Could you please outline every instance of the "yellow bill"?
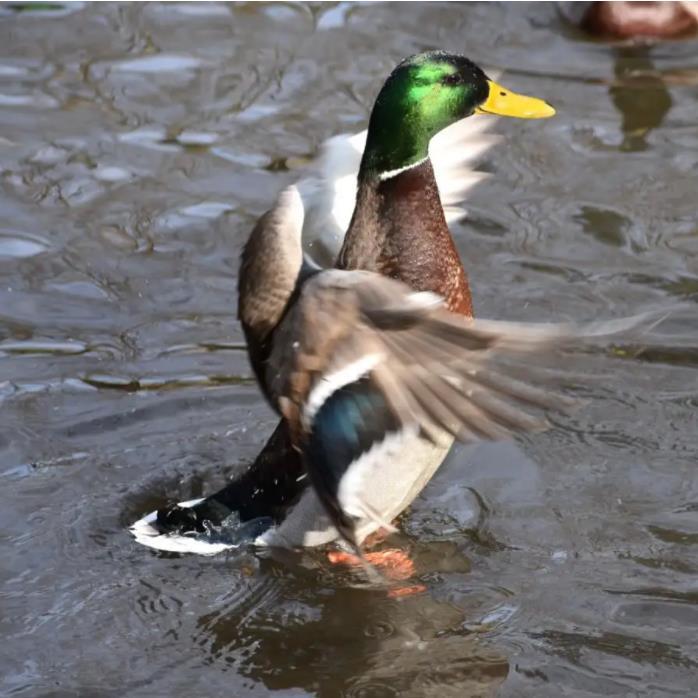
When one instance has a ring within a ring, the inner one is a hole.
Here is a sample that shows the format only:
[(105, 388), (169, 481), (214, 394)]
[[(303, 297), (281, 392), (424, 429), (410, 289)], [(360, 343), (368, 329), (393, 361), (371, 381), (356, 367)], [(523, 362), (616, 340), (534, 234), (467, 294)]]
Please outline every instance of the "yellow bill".
[(528, 119), (545, 118), (551, 117), (556, 113), (554, 108), (546, 102), (540, 99), (514, 93), (488, 79), (489, 94), (485, 102), (475, 109), (475, 113), (482, 114), (491, 114)]

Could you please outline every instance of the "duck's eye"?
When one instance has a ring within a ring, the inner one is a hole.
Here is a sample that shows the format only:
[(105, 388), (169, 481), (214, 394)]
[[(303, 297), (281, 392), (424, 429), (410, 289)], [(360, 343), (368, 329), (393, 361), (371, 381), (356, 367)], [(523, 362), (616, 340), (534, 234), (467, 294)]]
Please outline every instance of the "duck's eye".
[(453, 73), (446, 76), (443, 80), (443, 84), (451, 86), (462, 84), (463, 80), (462, 76), (458, 73)]

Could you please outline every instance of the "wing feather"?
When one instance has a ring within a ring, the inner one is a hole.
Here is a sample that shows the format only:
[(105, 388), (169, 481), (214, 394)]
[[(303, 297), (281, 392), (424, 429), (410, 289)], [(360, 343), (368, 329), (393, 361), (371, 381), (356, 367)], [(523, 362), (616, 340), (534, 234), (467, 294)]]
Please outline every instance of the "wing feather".
[(419, 425), (431, 438), (443, 431), (465, 441), (506, 438), (517, 432), (536, 431), (546, 428), (545, 411), (566, 411), (580, 403), (557, 390), (530, 383), (529, 366), (544, 361), (562, 348), (576, 346), (626, 332), (647, 323), (648, 314), (616, 321), (578, 325), (572, 323), (544, 324), (469, 320), (445, 311), (433, 294), (419, 294), (400, 282), (368, 272), (330, 270), (318, 274), (305, 283), (298, 300), (279, 329), (274, 351), (268, 365), (268, 382), (276, 396), (295, 404), (295, 432), (299, 436), (310, 428), (315, 409), (307, 411), (308, 397), (324, 382), (324, 395), (358, 377), (345, 370), (347, 366), (360, 365), (362, 358), (371, 355), (377, 358), (367, 364), (366, 373), (375, 381), (404, 425)]
[[(540, 384), (540, 372), (530, 371), (532, 364), (545, 365), (560, 348), (578, 346), (649, 325), (647, 315), (607, 323), (542, 325), (472, 320), (448, 313), (434, 294), (416, 293), (400, 282), (368, 272), (331, 270), (318, 273), (303, 283), (296, 300), (277, 330), (267, 368), (267, 384), (289, 425), (294, 445), (301, 450), (315, 438), (314, 420), (330, 396), (348, 384), (368, 379), (385, 399), (402, 430), (414, 430), (436, 444), (451, 436), (465, 442), (506, 439), (519, 432), (539, 431), (548, 427), (546, 412), (570, 409), (580, 402), (561, 393), (559, 383), (554, 389)], [(361, 555), (354, 534), (353, 518), (343, 509), (336, 492), (327, 489), (324, 469), (333, 464), (307, 458), (306, 465), (312, 483), (341, 536)], [(381, 513), (365, 509), (363, 515), (385, 526)]]

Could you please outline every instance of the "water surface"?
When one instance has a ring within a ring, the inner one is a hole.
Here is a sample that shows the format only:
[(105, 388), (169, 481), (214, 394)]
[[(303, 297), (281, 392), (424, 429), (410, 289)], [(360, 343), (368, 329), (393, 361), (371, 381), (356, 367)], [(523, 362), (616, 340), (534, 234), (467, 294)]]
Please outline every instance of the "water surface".
[(588, 408), (543, 434), (454, 454), (404, 518), (398, 542), (412, 552), (426, 593), (397, 601), (328, 566), (321, 555), (184, 557), (155, 553), (134, 544), (126, 525), (157, 506), (210, 493), (253, 459), (276, 422), (254, 386), (235, 313), (238, 254), (253, 221), (332, 134), (363, 129), (375, 94), (392, 66), (408, 53), (437, 47), (465, 53), (483, 65), (505, 71), (504, 84), (551, 100), (559, 116), (546, 122), (499, 121), (503, 141), (482, 160), (492, 177), (473, 191), (467, 220), (452, 230), (471, 277), (478, 315), (532, 320), (609, 318), (698, 299), (698, 129), (695, 122), (698, 43), (694, 39), (638, 48), (588, 41), (548, 4), (82, 4), (3, 7), (0, 28), (0, 368), (1, 694), (28, 696), (427, 696), (694, 695), (698, 668), (698, 417), (698, 320), (669, 321), (663, 345), (575, 357), (568, 367), (571, 385), (593, 400)]

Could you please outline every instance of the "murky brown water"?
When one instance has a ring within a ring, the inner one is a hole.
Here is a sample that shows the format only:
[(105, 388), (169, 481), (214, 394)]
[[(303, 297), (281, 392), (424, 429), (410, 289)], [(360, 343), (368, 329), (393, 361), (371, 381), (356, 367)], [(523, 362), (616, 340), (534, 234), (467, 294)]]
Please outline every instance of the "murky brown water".
[(211, 492), (256, 454), (275, 423), (252, 381), (234, 314), (237, 255), (252, 222), (330, 134), (363, 129), (375, 92), (396, 61), (414, 51), (442, 46), (506, 71), (506, 85), (547, 98), (558, 107), (558, 117), (545, 123), (501, 121), (496, 128), (505, 138), (482, 165), (496, 176), (473, 191), (468, 221), (453, 230), (471, 276), (478, 314), (499, 318), (547, 319), (613, 317), (680, 301), (691, 307), (698, 299), (698, 99), (698, 40), (638, 49), (614, 47), (588, 40), (564, 22), (554, 5), (278, 5), (78, 5), (29, 13), (5, 8), (0, 19), (0, 411), (0, 580), (0, 694), (29, 696), (427, 696), (694, 695), (698, 679), (698, 319), (674, 322), (665, 347), (578, 358), (570, 370), (594, 401), (589, 408), (545, 434), (469, 452), (458, 448), (405, 519), (400, 542), (411, 550), (427, 593), (400, 601), (353, 585), (350, 577), (327, 569), (318, 553), (279, 559), (248, 554), (207, 559), (154, 553), (134, 543), (125, 526), (155, 506)]

